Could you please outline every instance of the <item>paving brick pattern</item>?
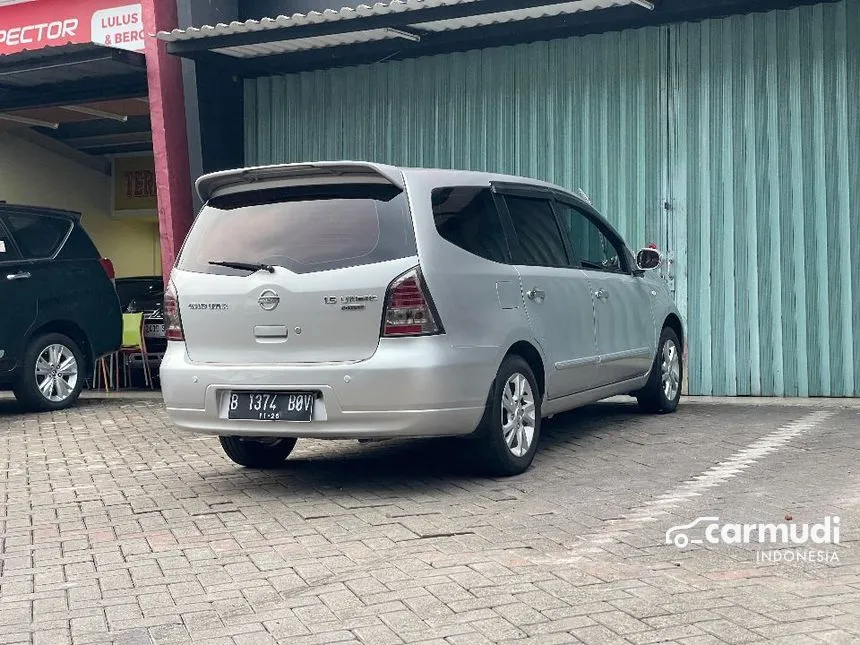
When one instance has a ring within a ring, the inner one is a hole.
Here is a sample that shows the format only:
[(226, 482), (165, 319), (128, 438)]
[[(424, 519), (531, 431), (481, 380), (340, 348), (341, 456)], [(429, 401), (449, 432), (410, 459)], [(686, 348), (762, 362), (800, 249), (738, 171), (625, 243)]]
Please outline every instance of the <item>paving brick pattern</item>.
[[(474, 477), (470, 443), (454, 440), (373, 443), (301, 441), (283, 471), (246, 471), (225, 460), (216, 439), (176, 433), (156, 399), (113, 401), (86, 400), (69, 412), (39, 415), (21, 414), (11, 402), (0, 400), (0, 644), (198, 643), (230, 645), (342, 643), (464, 645), (494, 643), (823, 643), (860, 643), (860, 476), (860, 409), (835, 407), (827, 421), (733, 477), (635, 529), (617, 531), (619, 520), (760, 438), (810, 412), (808, 408), (689, 402), (675, 416), (641, 416), (630, 403), (605, 403), (556, 418), (546, 425), (540, 454), (528, 474), (507, 480)], [(665, 529), (707, 514), (738, 522), (779, 521), (788, 514), (798, 521), (819, 521), (829, 513), (842, 517), (838, 563), (759, 563), (754, 547), (696, 545), (683, 550), (664, 544)]]

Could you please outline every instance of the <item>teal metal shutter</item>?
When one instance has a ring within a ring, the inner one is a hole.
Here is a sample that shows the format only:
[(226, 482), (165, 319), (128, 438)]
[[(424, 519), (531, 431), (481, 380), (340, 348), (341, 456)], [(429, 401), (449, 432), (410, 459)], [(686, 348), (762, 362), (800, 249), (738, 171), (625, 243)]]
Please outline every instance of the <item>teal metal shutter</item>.
[(848, 396), (860, 394), (860, 271), (860, 245), (860, 1), (846, 0), (798, 9), (381, 64), (246, 81), (246, 160), (250, 164), (337, 159), (363, 159), (397, 164), (498, 171), (525, 175), (584, 190), (633, 247), (652, 241), (670, 252), (676, 299), (688, 326), (688, 389), (691, 394), (737, 395)]
[(686, 262), (678, 265), (677, 297), (686, 304), (689, 333), (689, 388), (692, 393), (724, 395), (857, 396), (860, 378), (860, 222), (860, 2), (850, 1), (671, 27), (673, 109), (670, 166), (675, 243)]
[(634, 247), (652, 241), (664, 246), (666, 235), (662, 206), (666, 179), (661, 169), (667, 146), (665, 113), (667, 56), (666, 31), (654, 28), (356, 67), (246, 81), (246, 160), (251, 164), (341, 159), (368, 160), (402, 165), (484, 170), (512, 173), (550, 181), (572, 189), (582, 188)]

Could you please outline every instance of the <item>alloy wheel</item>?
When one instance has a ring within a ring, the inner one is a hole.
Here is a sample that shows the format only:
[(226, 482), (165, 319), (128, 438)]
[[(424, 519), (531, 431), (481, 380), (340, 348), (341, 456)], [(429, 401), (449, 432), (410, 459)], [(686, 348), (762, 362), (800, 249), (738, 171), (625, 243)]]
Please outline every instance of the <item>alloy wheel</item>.
[(37, 387), (44, 398), (55, 403), (63, 402), (73, 394), (76, 388), (79, 376), (79, 370), (78, 363), (71, 349), (61, 344), (50, 344), (39, 354), (35, 366), (35, 379)]
[(668, 401), (673, 401), (677, 396), (680, 385), (680, 359), (678, 349), (673, 340), (667, 339), (663, 346), (661, 370), (661, 381), (664, 394)]
[(536, 410), (534, 396), (529, 380), (522, 373), (513, 373), (506, 382), (503, 390), (501, 404), (502, 408), (501, 413), (503, 435), (508, 448), (515, 457), (522, 457), (528, 452), (534, 439), (536, 422), (535, 415)]

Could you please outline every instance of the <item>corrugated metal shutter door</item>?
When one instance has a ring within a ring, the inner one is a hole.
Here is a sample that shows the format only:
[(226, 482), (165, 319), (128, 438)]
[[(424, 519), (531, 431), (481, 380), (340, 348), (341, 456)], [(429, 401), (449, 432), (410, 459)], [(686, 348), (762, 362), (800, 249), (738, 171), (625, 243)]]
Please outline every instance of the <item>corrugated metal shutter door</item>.
[[(860, 257), (860, 43), (860, 2), (850, 1), (777, 12), (351, 68), (246, 81), (246, 157), (249, 164), (350, 158), (402, 164), (514, 172), (585, 190), (633, 247), (653, 240), (675, 256), (676, 296), (689, 328), (689, 391), (693, 394), (737, 395), (848, 396), (860, 394), (860, 272), (852, 270)], [(661, 208), (666, 195), (672, 197), (668, 218)]]
[(246, 160), (250, 164), (336, 159), (357, 159), (416, 166), (428, 166), (508, 172), (547, 180), (573, 189), (581, 187), (634, 246), (651, 241), (665, 244), (662, 207), (665, 179), (661, 169), (667, 143), (665, 120), (667, 53), (664, 29), (647, 29), (550, 42), (246, 81)]
[(676, 239), (681, 249), (686, 242), (686, 263), (678, 266), (677, 297), (688, 302), (690, 392), (726, 395), (847, 396), (860, 392), (860, 275), (856, 269), (860, 248), (860, 59), (860, 2), (850, 1), (672, 27), (674, 115), (670, 165)]

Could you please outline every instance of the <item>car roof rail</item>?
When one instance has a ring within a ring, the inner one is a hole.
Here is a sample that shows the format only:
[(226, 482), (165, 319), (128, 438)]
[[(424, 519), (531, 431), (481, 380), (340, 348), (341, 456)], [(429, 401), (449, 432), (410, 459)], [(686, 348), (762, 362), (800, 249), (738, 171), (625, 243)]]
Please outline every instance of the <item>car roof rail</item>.
[(11, 204), (4, 201), (0, 201), (0, 207), (6, 212), (17, 212), (23, 214), (64, 216), (78, 221), (82, 218), (80, 212), (50, 207), (16, 204)]
[(584, 201), (590, 205), (593, 205), (591, 200), (587, 194), (583, 189), (578, 187), (575, 192), (576, 196)]

